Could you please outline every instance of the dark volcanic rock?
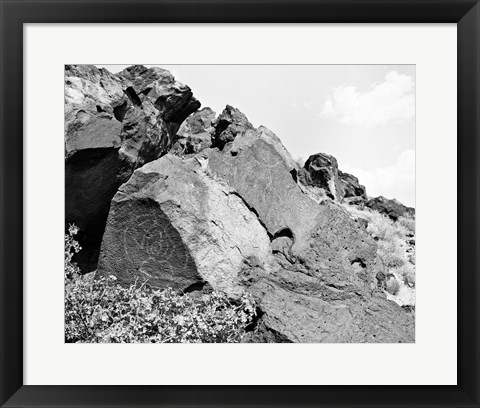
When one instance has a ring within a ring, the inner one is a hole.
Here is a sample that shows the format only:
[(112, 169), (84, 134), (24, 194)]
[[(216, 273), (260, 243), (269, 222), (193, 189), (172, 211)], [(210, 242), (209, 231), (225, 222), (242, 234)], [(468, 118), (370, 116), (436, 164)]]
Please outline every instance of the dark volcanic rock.
[(366, 190), (364, 186), (360, 184), (358, 178), (350, 174), (340, 171), (335, 157), (321, 153), (318, 153), (309, 157), (303, 168), (298, 170), (298, 180), (302, 190), (314, 200), (319, 203), (325, 201), (325, 195), (332, 200), (340, 202), (345, 200), (348, 204), (357, 205), (363, 208), (364, 202), (367, 198)]
[(292, 177), (295, 179), (298, 171), (298, 165), (283, 145), (280, 139), (271, 130), (261, 125), (258, 129), (248, 129), (242, 132), (235, 138), (233, 142), (229, 144), (228, 149), (231, 155), (235, 155), (244, 148), (247, 148), (258, 140), (261, 140), (272, 146), (275, 151), (280, 155), (283, 162), (287, 167), (290, 172)]
[(253, 127), (244, 114), (237, 109), (229, 105), (227, 105), (223, 112), (218, 117), (215, 124), (215, 133), (213, 143), (213, 147), (217, 147), (221, 150), (224, 148), (225, 144), (234, 140), (236, 136), (245, 132), (246, 130), (253, 129)]
[(365, 198), (358, 196), (354, 197), (347, 197), (342, 200), (342, 202), (351, 205), (356, 206), (361, 209), (364, 209), (366, 200)]
[(400, 217), (406, 215), (415, 216), (415, 209), (410, 207), (405, 206), (398, 201), (394, 199), (388, 199), (382, 196), (381, 196), (367, 200), (365, 205), (370, 208), (388, 216), (390, 218), (395, 221)]
[(247, 204), (251, 208), (257, 213), (271, 236), (276, 234), (284, 229), (289, 229), (295, 237), (302, 235), (314, 224), (315, 215), (318, 211), (318, 206), (304, 195), (292, 177), (286, 163), (273, 146), (262, 139), (258, 139), (251, 145), (243, 148), (235, 155), (214, 151), (210, 156), (208, 165), (211, 172), (216, 176), (226, 180), (229, 185), (234, 188)]
[(340, 201), (343, 197), (343, 191), (341, 182), (339, 177), (339, 173), (337, 161), (333, 156), (321, 153), (317, 153), (309, 157), (305, 163), (304, 168), (308, 173), (302, 177), (301, 182), (308, 186), (312, 186), (322, 188), (331, 199)]
[(338, 174), (341, 181), (343, 192), (343, 198), (356, 197), (360, 197), (367, 200), (366, 190), (364, 186), (360, 184), (358, 178), (348, 173), (343, 172), (339, 170)]
[(185, 120), (180, 127), (177, 133), (177, 137), (182, 137), (184, 138), (194, 134), (198, 134), (202, 133), (207, 132), (213, 135), (215, 131), (214, 125), (216, 114), (211, 108), (206, 107), (194, 113)]
[(414, 322), (411, 316), (394, 303), (386, 300), (380, 290), (373, 291), (373, 296), (360, 296), (354, 292), (332, 285), (325, 285), (316, 278), (297, 272), (293, 267), (284, 264), (267, 274), (260, 268), (250, 268), (244, 275), (248, 288), (264, 312), (250, 341), (259, 342), (350, 343), (371, 342), (387, 343), (414, 342)]
[[(113, 228), (107, 228), (103, 239), (110, 251), (103, 251), (99, 266), (99, 271), (108, 273), (117, 277), (121, 283), (133, 284), (136, 278), (144, 277), (152, 287), (173, 287), (186, 290), (194, 284), (202, 281), (201, 277), (197, 272), (196, 266), (179, 233), (168, 220), (167, 216), (153, 199), (147, 197), (129, 201), (117, 209), (114, 203), (109, 215), (109, 224)], [(120, 241), (121, 245), (108, 245), (109, 242)]]
[[(182, 291), (208, 282), (214, 289), (225, 291), (234, 299), (246, 290), (254, 296), (259, 307), (260, 318), (250, 340), (256, 342), (410, 342), (414, 340), (414, 320), (395, 303), (387, 300), (379, 288), (377, 278), (382, 266), (376, 255), (378, 245), (366, 232), (364, 224), (355, 220), (339, 205), (330, 201), (319, 205), (302, 191), (292, 171), (297, 167), (276, 136), (267, 129), (251, 129), (237, 124), (234, 137), (221, 150), (209, 148), (183, 158), (169, 154), (138, 169), (113, 199), (102, 248), (99, 269), (99, 274), (114, 274), (124, 284), (132, 283), (136, 279), (147, 280), (151, 286), (161, 288), (169, 286)], [(196, 119), (187, 124), (190, 132)], [(203, 123), (197, 129), (202, 131)]]
[(128, 99), (123, 92), (122, 83), (112, 74), (105, 70), (100, 70), (93, 66), (85, 65), (76, 66), (66, 65), (65, 70), (65, 154), (67, 159), (78, 151), (87, 149), (104, 148), (118, 148), (121, 144), (120, 136), (122, 128), (121, 121), (117, 120), (115, 114), (122, 106), (126, 105)]
[(150, 163), (137, 170), (127, 183), (123, 185), (113, 199), (103, 242), (98, 272), (103, 275), (116, 275), (122, 284), (132, 284), (136, 279), (147, 280), (149, 285), (156, 288), (172, 287), (178, 290), (187, 290), (190, 286), (207, 282), (217, 289), (223, 290), (233, 296), (239, 293), (237, 275), (246, 259), (253, 258), (263, 265), (270, 255), (270, 242), (267, 234), (256, 217), (244, 204), (241, 198), (232, 189), (208, 176), (206, 167), (207, 158), (201, 156), (185, 159), (169, 154), (160, 159)]
[(80, 229), (78, 239), (83, 249), (74, 259), (85, 273), (96, 268), (99, 250), (111, 200), (120, 185), (128, 179), (134, 169), (165, 154), (173, 144), (177, 129), (184, 118), (200, 106), (193, 97), (190, 88), (175, 81), (168, 71), (140, 66), (128, 68), (117, 75), (90, 65), (66, 65), (65, 70), (65, 160), (66, 174), (65, 185), (66, 229), (69, 223), (76, 223)]
[(263, 267), (246, 266), (242, 273), (246, 275), (243, 282), (256, 299), (263, 313), (259, 327), (259, 333), (253, 341), (350, 342), (412, 342), (414, 337), (414, 320), (396, 305), (391, 303), (378, 291), (376, 275), (383, 268), (377, 257), (377, 246), (373, 239), (366, 233), (364, 224), (354, 220), (337, 204), (330, 202), (318, 205), (303, 194), (293, 178), (288, 178), (289, 168), (285, 161), (272, 146), (261, 140), (256, 140), (233, 156), (227, 153), (212, 152), (207, 166), (214, 176), (227, 181), (245, 201), (247, 206), (256, 214), (269, 233), (275, 258)]
[(208, 107), (200, 110), (189, 116), (181, 125), (177, 133), (177, 142), (179, 146), (179, 152), (188, 154), (197, 153), (211, 146), (213, 137), (215, 132), (214, 124), (216, 113)]
[(138, 106), (142, 106), (142, 99), (139, 95), (144, 95), (153, 105), (158, 111), (159, 116), (163, 120), (171, 125), (170, 133), (173, 138), (180, 124), (192, 113), (200, 108), (200, 102), (194, 98), (190, 88), (185, 85), (175, 81), (170, 72), (161, 68), (148, 68), (138, 65), (127, 68), (117, 75), (125, 79), (126, 85), (126, 93), (129, 94), (134, 105)]
[[(228, 106), (216, 120), (213, 110), (204, 109), (188, 117), (183, 126), (178, 122), (197, 105), (188, 88), (178, 85), (168, 71), (135, 66), (123, 71), (118, 77), (106, 74), (105, 85), (100, 85), (95, 69), (84, 74), (88, 79), (83, 89), (94, 89), (92, 101), (102, 100), (100, 112), (96, 102), (82, 103), (95, 108), (89, 111), (96, 119), (84, 118), (69, 131), (81, 130), (86, 134), (72, 139), (68, 165), (80, 167), (70, 171), (69, 182), (74, 181), (77, 193), (93, 190), (100, 183), (105, 192), (94, 191), (109, 211), (98, 264), (98, 275), (114, 275), (123, 286), (140, 280), (155, 288), (171, 287), (179, 291), (189, 291), (205, 286), (226, 292), (234, 301), (244, 292), (252, 293), (258, 306), (258, 319), (249, 339), (255, 342), (414, 342), (414, 321), (412, 315), (387, 299), (378, 285), (385, 269), (377, 256), (377, 244), (366, 231), (365, 221), (353, 219), (336, 201), (355, 199), (365, 201), (365, 191), (354, 176), (339, 172), (335, 158), (322, 154), (312, 155), (303, 169), (299, 169), (276, 135), (264, 127), (255, 129), (240, 111)], [(90, 123), (97, 129), (104, 129), (102, 119), (123, 122), (118, 134), (110, 129), (99, 140), (88, 127)], [(118, 189), (110, 180), (126, 180), (134, 168), (133, 175)], [(90, 149), (98, 154), (92, 162), (77, 159), (90, 156)], [(89, 148), (85, 140), (95, 140), (101, 147)], [(76, 117), (80, 109), (72, 104), (72, 117)], [(79, 206), (73, 205), (72, 211), (82, 216)], [(163, 154), (175, 143), (175, 153)], [(325, 189), (330, 199), (318, 198)], [(97, 201), (74, 197), (86, 204)], [(88, 216), (95, 216), (97, 209), (93, 206)], [(107, 98), (99, 88), (110, 89)], [(114, 85), (119, 80), (121, 92)]]

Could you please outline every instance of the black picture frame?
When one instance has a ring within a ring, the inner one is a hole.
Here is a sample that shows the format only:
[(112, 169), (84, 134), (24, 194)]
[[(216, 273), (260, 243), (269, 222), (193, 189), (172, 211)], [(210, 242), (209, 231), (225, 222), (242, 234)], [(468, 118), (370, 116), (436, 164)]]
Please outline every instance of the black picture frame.
[[(479, 198), (480, 36), (480, 0), (263, 0), (253, 1), (225, 0), (129, 0), (125, 1), (51, 0), (0, 0), (1, 26), (1, 118), (0, 224), (1, 228), (0, 249), (1, 318), (0, 327), (0, 406), (5, 407), (124, 407), (310, 407), (325, 406), (378, 407), (479, 407), (479, 252)], [(458, 43), (458, 216), (458, 385), (454, 386), (29, 386), (23, 384), (23, 119), (23, 23), (156, 23), (160, 22), (218, 23), (457, 23)]]

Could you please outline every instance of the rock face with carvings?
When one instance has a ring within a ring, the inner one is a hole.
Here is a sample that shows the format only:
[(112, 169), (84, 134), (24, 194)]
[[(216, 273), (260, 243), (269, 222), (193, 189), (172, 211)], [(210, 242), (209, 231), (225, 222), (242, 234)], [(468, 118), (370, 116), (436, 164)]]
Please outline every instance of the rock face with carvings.
[(270, 252), (270, 239), (255, 215), (246, 207), (241, 198), (230, 186), (208, 175), (208, 154), (184, 159), (174, 155), (168, 154), (136, 171), (128, 182), (122, 186), (113, 200), (103, 241), (99, 269), (102, 274), (116, 275), (122, 283), (131, 284), (138, 278), (148, 280), (150, 285), (159, 288), (171, 287), (183, 291), (208, 283), (215, 288), (223, 290), (232, 295), (239, 292), (237, 275), (243, 264), (244, 259), (252, 257), (265, 262)]
[[(167, 71), (133, 66), (116, 76), (90, 68), (98, 90), (102, 81), (112, 90), (104, 100), (104, 113), (120, 132), (115, 145), (110, 147), (111, 163), (121, 163), (100, 180), (108, 185), (111, 176), (115, 179), (103, 200), (108, 202), (106, 226), (102, 233), (97, 275), (115, 275), (120, 284), (129, 285), (139, 280), (159, 289), (171, 287), (180, 292), (198, 291), (205, 287), (225, 292), (234, 302), (246, 291), (256, 300), (258, 317), (249, 334), (250, 342), (414, 342), (414, 321), (412, 316), (387, 298), (379, 288), (377, 278), (385, 270), (377, 255), (377, 243), (367, 233), (363, 223), (351, 217), (338, 202), (347, 197), (367, 197), (355, 177), (339, 171), (334, 157), (322, 154), (311, 155), (304, 168), (300, 168), (273, 132), (262, 126), (255, 128), (241, 111), (228, 105), (218, 117), (208, 107), (199, 111), (188, 87), (176, 83)], [(91, 187), (97, 186), (101, 171), (90, 170), (106, 159), (86, 160), (80, 179), (87, 180), (92, 174)], [(126, 103), (121, 122), (115, 118), (115, 108)], [(73, 149), (69, 161), (83, 149)], [(125, 130), (125, 122), (130, 116), (131, 124)], [(323, 190), (325, 199), (317, 199)]]
[(128, 180), (134, 169), (165, 154), (173, 144), (179, 126), (186, 117), (199, 108), (200, 104), (192, 95), (190, 88), (177, 82), (168, 71), (158, 68), (147, 69), (143, 66), (133, 66), (115, 75), (106, 70), (87, 65), (70, 65), (65, 67), (65, 189), (66, 227), (73, 222), (79, 226), (80, 232), (78, 238), (83, 250), (74, 258), (84, 272), (96, 269), (100, 246), (111, 200), (121, 184)]

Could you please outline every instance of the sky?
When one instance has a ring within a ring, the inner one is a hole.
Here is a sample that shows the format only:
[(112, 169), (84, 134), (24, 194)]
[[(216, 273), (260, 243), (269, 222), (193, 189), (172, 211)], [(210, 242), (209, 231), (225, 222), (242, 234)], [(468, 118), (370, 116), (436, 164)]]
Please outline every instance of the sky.
[[(306, 160), (310, 155), (320, 152), (336, 156), (340, 170), (356, 175), (371, 197), (382, 195), (388, 198), (395, 198), (406, 205), (415, 207), (415, 65), (146, 65), (147, 67), (159, 66), (168, 70), (174, 75), (176, 80), (189, 86), (203, 107), (210, 107), (219, 114), (228, 104), (240, 109), (255, 127), (264, 125), (275, 133), (296, 160)], [(130, 65), (97, 65), (115, 73)]]

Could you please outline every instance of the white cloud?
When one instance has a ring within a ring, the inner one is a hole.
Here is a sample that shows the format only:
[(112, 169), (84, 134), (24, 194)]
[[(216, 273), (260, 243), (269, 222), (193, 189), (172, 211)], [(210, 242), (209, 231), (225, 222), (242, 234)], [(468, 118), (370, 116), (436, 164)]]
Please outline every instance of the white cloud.
[(366, 188), (368, 196), (373, 197), (381, 195), (387, 198), (395, 198), (406, 205), (415, 207), (415, 150), (405, 150), (399, 155), (395, 164), (391, 166), (383, 168), (379, 168), (373, 171), (367, 171), (347, 165), (341, 166), (341, 170), (355, 175)]
[(355, 86), (341, 86), (335, 89), (332, 96), (328, 97), (323, 106), (321, 116), (337, 118), (344, 123), (364, 126), (370, 128), (386, 124), (390, 122), (402, 122), (413, 118), (415, 114), (415, 107), (414, 84), (412, 77), (408, 75), (400, 74), (395, 71), (391, 71), (386, 74), (383, 82), (375, 84), (368, 90), (364, 92), (359, 92)]

